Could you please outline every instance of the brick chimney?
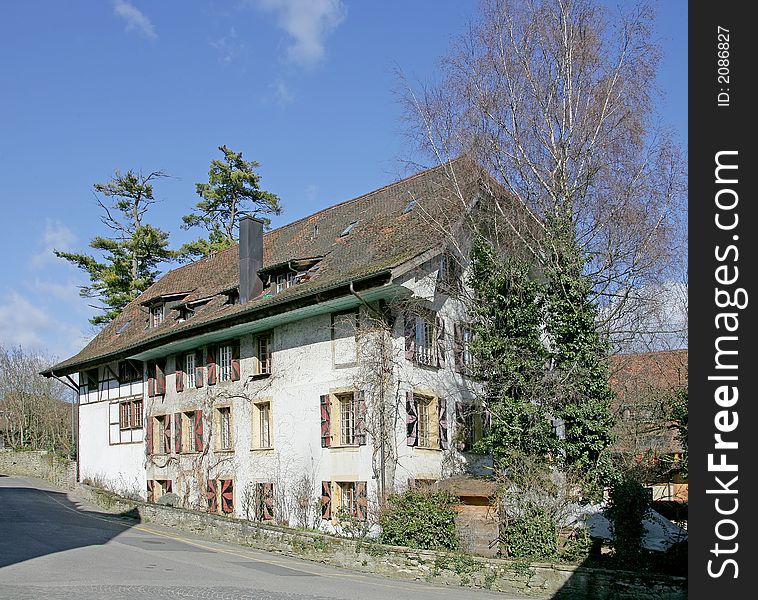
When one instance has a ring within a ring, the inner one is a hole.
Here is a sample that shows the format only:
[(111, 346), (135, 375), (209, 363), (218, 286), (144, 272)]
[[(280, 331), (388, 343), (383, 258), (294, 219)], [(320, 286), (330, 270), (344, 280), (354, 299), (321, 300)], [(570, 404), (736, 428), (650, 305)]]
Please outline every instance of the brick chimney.
[(241, 305), (259, 296), (263, 290), (263, 283), (258, 275), (258, 271), (263, 267), (263, 221), (252, 217), (246, 216), (241, 219), (240, 224), (239, 257), (239, 295)]

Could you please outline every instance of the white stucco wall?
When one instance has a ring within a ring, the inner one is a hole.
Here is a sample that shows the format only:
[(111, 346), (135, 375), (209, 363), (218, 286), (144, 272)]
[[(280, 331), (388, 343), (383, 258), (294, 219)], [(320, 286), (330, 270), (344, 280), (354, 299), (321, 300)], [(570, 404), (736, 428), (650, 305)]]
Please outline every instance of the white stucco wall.
[[(353, 336), (333, 340), (332, 315), (324, 314), (281, 325), (272, 331), (272, 375), (255, 377), (255, 335), (240, 337), (241, 379), (176, 392), (174, 355), (166, 358), (166, 395), (145, 399), (145, 416), (203, 409), (207, 451), (202, 455), (173, 453), (145, 458), (144, 443), (114, 445), (108, 436), (112, 421), (107, 400), (81, 405), (80, 460), (82, 477), (97, 478), (120, 491), (145, 490), (145, 480), (171, 479), (174, 491), (188, 507), (205, 508), (205, 479), (234, 479), (235, 513), (243, 517), (245, 489), (258, 482), (274, 482), (276, 493), (287, 497), (291, 504), (293, 491), (304, 477), (310, 480), (313, 502), (321, 496), (321, 481), (367, 481), (369, 504), (377, 496), (378, 457), (374, 453), (371, 435), (364, 446), (321, 448), (319, 396), (343, 389), (360, 387), (361, 367), (344, 362), (355, 355), (356, 341)], [(440, 479), (471, 465), (472, 457), (455, 451), (455, 400), (473, 398), (472, 383), (454, 371), (452, 347), (453, 321), (463, 321), (460, 305), (442, 294), (434, 294), (436, 258), (403, 277), (400, 283), (424, 299), (425, 305), (446, 320), (446, 364), (443, 368), (421, 367), (404, 358), (405, 343), (403, 317), (396, 318), (392, 337), (393, 375), (392, 389), (397, 395), (397, 419), (395, 423), (395, 450), (397, 461), (393, 481), (387, 481), (388, 489), (404, 490), (410, 479)], [(446, 402), (450, 444), (448, 450), (414, 448), (406, 444), (405, 395), (409, 390), (431, 394)], [(253, 449), (253, 403), (270, 399), (273, 417), (273, 450)], [(213, 431), (213, 407), (231, 405), (234, 447), (232, 452), (216, 452)]]

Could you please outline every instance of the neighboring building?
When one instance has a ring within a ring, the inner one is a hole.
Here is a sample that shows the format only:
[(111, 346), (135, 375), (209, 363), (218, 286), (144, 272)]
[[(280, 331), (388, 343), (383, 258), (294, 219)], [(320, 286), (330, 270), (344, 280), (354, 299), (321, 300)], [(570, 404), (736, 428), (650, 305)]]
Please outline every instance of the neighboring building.
[[(488, 459), (466, 452), (482, 430), (482, 410), (473, 406), (474, 388), (465, 371), (470, 359), (465, 314), (457, 297), (465, 267), (466, 217), (487, 202), (481, 174), (461, 158), (263, 234), (261, 221), (242, 220), (239, 245), (169, 272), (131, 303), (78, 354), (53, 367), (46, 376), (79, 376), (79, 478), (154, 500), (171, 490), (185, 507), (300, 525), (327, 525), (343, 513), (364, 521), (381, 493), (465, 471), (482, 472)], [(532, 222), (522, 206), (508, 203), (508, 223)]]
[(617, 441), (611, 450), (636, 462), (652, 491), (654, 501), (687, 502), (687, 484), (679, 469), (683, 449), (670, 420), (669, 409), (672, 398), (681, 390), (687, 388), (688, 374), (688, 350), (676, 350), (617, 355), (611, 358), (611, 385), (616, 394), (614, 410), (617, 424), (615, 430)]

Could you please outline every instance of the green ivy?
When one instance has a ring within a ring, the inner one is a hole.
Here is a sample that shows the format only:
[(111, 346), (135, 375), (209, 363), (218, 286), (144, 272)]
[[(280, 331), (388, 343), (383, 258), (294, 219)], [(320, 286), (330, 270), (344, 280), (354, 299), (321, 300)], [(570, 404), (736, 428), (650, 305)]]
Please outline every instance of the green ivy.
[(635, 480), (630, 478), (625, 478), (611, 486), (609, 504), (605, 511), (605, 515), (611, 523), (614, 538), (612, 542), (615, 559), (619, 565), (625, 568), (633, 568), (639, 566), (642, 560), (643, 552), (642, 542), (645, 530), (643, 522), (650, 508), (650, 500), (647, 492), (643, 486)]
[(402, 546), (417, 549), (440, 550), (457, 550), (460, 545), (455, 526), (456, 513), (454, 509), (457, 499), (446, 491), (409, 490), (403, 493), (389, 496), (388, 506), (380, 515), (381, 534), (380, 541), (386, 544)]
[(536, 504), (526, 504), (521, 514), (507, 523), (504, 528), (502, 539), (508, 557), (535, 560), (547, 560), (555, 557), (557, 549), (557, 524), (548, 514), (543, 507)]

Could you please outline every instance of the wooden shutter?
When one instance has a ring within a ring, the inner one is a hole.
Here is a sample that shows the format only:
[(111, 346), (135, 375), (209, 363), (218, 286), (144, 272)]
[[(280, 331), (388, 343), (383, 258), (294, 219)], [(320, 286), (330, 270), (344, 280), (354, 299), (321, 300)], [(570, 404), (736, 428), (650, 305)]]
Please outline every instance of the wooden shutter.
[(405, 318), (404, 334), (405, 336), (405, 358), (409, 360), (414, 360), (416, 351), (416, 316), (406, 313)]
[(331, 485), (331, 481), (322, 481), (321, 484), (322, 489), (321, 496), (321, 518), (327, 520), (331, 519), (331, 504), (332, 498)]
[(147, 480), (147, 498), (148, 502), (150, 502), (154, 501), (154, 481), (152, 480)]
[(455, 322), (453, 326), (453, 339), (454, 367), (455, 371), (460, 372), (464, 372), (464, 347), (463, 332), (464, 326), (460, 323)]
[(320, 395), (320, 407), (321, 429), (321, 447), (330, 447), (331, 443), (330, 407), (331, 401), (330, 395)]
[(365, 445), (367, 437), (366, 432), (366, 414), (367, 410), (366, 407), (365, 392), (361, 390), (357, 392), (356, 411), (356, 440), (359, 445)]
[(234, 340), (231, 344), (231, 380), (236, 381), (240, 380), (240, 340)]
[(435, 346), (436, 344), (435, 363), (437, 367), (444, 367), (445, 363), (445, 346), (444, 342), (445, 328), (444, 319), (439, 316), (435, 316)]
[(155, 364), (155, 384), (154, 391), (155, 395), (165, 395), (166, 389), (166, 377), (165, 375), (166, 361), (165, 357), (160, 359), (156, 359)]
[(147, 372), (148, 376), (147, 380), (148, 396), (151, 397), (155, 396), (155, 374), (156, 370), (155, 361), (147, 361)]
[(153, 438), (153, 418), (149, 416), (146, 419), (146, 436), (145, 441), (146, 455), (152, 455), (154, 451)]
[(209, 479), (207, 482), (207, 488), (206, 495), (208, 510), (210, 512), (218, 512), (217, 488), (217, 484), (215, 480)]
[(195, 438), (195, 449), (198, 453), (203, 451), (203, 410), (196, 410), (194, 416), (194, 426), (193, 431)]
[(183, 355), (175, 355), (175, 386), (177, 392), (182, 392), (184, 388), (184, 380), (183, 359)]
[(182, 413), (174, 413), (174, 449), (177, 454), (182, 453)]
[(234, 491), (233, 480), (220, 480), (221, 488), (221, 510), (225, 513), (232, 513), (234, 509)]
[(261, 520), (274, 520), (274, 483), (259, 483), (260, 515)]
[(195, 352), (195, 388), (202, 388), (204, 383), (203, 372), (203, 351), (204, 350), (200, 349)]
[(363, 521), (367, 520), (367, 481), (358, 481), (355, 486), (357, 514), (356, 516), (358, 520)]
[(165, 493), (171, 493), (172, 491), (172, 480), (165, 480), (164, 483), (164, 487)]
[(447, 408), (447, 402), (445, 398), (438, 398), (438, 413), (439, 435), (439, 444), (441, 449), (447, 450), (449, 446), (448, 435)]
[(406, 396), (406, 418), (407, 440), (407, 446), (416, 446), (418, 441), (418, 414), (416, 401), (413, 393), (409, 391)]
[(456, 445), (456, 449), (462, 452), (467, 450), (466, 441), (467, 438), (465, 412), (465, 406), (463, 401), (457, 400), (455, 403)]
[(171, 414), (165, 414), (163, 421), (163, 429), (162, 433), (165, 453), (167, 454), (171, 452)]
[(207, 352), (207, 382), (209, 386), (216, 384), (216, 369), (215, 352), (215, 348), (209, 345)]

